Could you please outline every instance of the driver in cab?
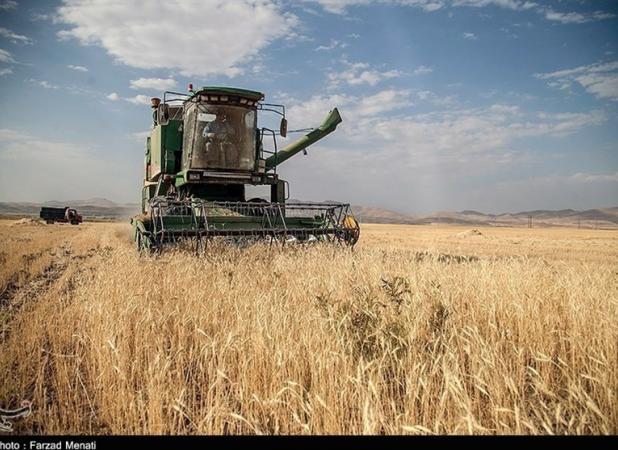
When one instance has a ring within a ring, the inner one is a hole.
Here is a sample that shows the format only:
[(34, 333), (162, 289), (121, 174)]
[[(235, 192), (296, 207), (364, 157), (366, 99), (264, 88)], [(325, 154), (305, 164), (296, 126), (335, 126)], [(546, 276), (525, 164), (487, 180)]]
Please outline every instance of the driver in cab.
[(206, 140), (208, 142), (214, 142), (221, 143), (228, 142), (230, 137), (234, 136), (235, 132), (233, 126), (227, 122), (227, 115), (222, 111), (220, 110), (216, 112), (216, 117), (214, 121), (210, 122), (204, 127), (202, 135)]

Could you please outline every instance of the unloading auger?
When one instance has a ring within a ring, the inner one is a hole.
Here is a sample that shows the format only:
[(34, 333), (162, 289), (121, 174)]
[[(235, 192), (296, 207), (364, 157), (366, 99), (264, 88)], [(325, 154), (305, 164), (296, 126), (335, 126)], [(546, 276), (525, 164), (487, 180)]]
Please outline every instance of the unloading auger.
[[(259, 92), (227, 87), (204, 87), (194, 91), (190, 85), (189, 94), (165, 92), (163, 100), (152, 98), (154, 127), (146, 143), (145, 174), (142, 192), (142, 214), (131, 219), (135, 243), (139, 250), (160, 250), (165, 245), (189, 240), (198, 246), (214, 239), (248, 242), (258, 241), (305, 243), (323, 241), (353, 245), (359, 240), (360, 228), (347, 203), (287, 202), (288, 183), (278, 177), (277, 166), (334, 131), (342, 120), (337, 108), (331, 110), (321, 125), (282, 149), (277, 148), (277, 134), (285, 138), (288, 132), (284, 106), (264, 103), (264, 95)], [(256, 125), (258, 112), (268, 111), (282, 116), (278, 131)], [(246, 199), (246, 186), (270, 186), (270, 201), (260, 198)]]

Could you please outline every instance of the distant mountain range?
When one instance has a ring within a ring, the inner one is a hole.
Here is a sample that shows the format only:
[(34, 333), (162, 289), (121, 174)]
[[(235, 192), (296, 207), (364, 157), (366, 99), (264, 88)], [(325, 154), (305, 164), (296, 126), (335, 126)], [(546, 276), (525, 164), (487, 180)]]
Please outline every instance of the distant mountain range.
[(361, 206), (353, 206), (352, 208), (356, 216), (363, 222), (417, 224), (461, 224), (481, 226), (527, 226), (531, 220), (533, 226), (563, 226), (593, 228), (603, 228), (614, 229), (618, 228), (618, 207), (603, 208), (578, 211), (573, 209), (555, 210), (538, 210), (498, 214), (486, 214), (478, 211), (470, 210), (455, 212), (443, 211), (421, 216), (417, 215), (407, 215), (379, 208), (373, 208)]
[(115, 219), (128, 218), (139, 213), (141, 208), (139, 204), (125, 203), (127, 204), (120, 204), (104, 198), (92, 198), (84, 200), (54, 201), (49, 201), (41, 203), (19, 202), (0, 202), (0, 214), (5, 215), (36, 215), (38, 216), (41, 206), (56, 207), (62, 207), (69, 206), (78, 210), (78, 212), (87, 218)]
[[(355, 215), (361, 222), (371, 223), (418, 224), (456, 224), (476, 226), (527, 226), (531, 219), (533, 226), (563, 226), (593, 228), (618, 229), (618, 207), (603, 208), (578, 211), (573, 209), (553, 210), (537, 210), (512, 213), (496, 214), (486, 214), (478, 211), (470, 210), (455, 212), (443, 211), (425, 215), (412, 215), (395, 212), (387, 209), (354, 205), (352, 209)], [(130, 203), (120, 204), (104, 198), (91, 198), (86, 200), (52, 201), (40, 203), (16, 202), (0, 202), (0, 214), (7, 216), (38, 216), (41, 206), (63, 207), (68, 206), (75, 208), (86, 218), (114, 219), (126, 219), (140, 212), (140, 205), (136, 203)]]

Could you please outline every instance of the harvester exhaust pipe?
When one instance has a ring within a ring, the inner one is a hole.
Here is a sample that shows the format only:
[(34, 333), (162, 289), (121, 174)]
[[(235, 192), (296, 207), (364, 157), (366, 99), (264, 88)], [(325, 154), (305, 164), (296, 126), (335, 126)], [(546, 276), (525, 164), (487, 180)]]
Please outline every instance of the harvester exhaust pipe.
[(338, 124), (342, 122), (342, 119), (337, 108), (333, 108), (327, 116), (320, 126), (299, 139), (288, 145), (274, 155), (266, 159), (266, 169), (270, 169), (275, 167), (306, 148), (334, 131)]

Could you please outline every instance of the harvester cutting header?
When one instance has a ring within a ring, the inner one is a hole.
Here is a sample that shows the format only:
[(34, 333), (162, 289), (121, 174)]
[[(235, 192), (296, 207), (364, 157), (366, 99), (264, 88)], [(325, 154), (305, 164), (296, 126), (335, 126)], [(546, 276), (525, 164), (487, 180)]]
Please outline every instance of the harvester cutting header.
[[(288, 183), (278, 177), (277, 166), (334, 131), (342, 120), (337, 109), (331, 110), (320, 126), (282, 149), (277, 148), (277, 134), (285, 138), (288, 132), (284, 106), (265, 103), (263, 93), (248, 90), (224, 87), (204, 87), (194, 91), (190, 85), (189, 94), (164, 92), (163, 100), (152, 98), (154, 128), (146, 141), (145, 173), (142, 191), (142, 214), (132, 219), (136, 244), (139, 250), (159, 249), (165, 244), (188, 238), (199, 244), (215, 237), (236, 240), (266, 239), (279, 242), (331, 241), (354, 245), (359, 237), (359, 225), (352, 215), (348, 204), (330, 203), (288, 203)], [(281, 117), (279, 129), (258, 128), (258, 112), (275, 114)], [(270, 185), (270, 201), (260, 198), (246, 199), (246, 186)]]

